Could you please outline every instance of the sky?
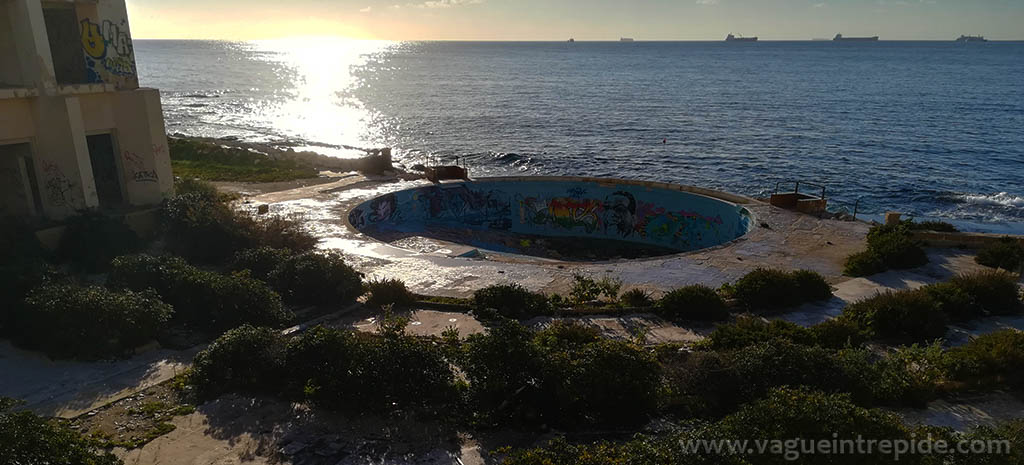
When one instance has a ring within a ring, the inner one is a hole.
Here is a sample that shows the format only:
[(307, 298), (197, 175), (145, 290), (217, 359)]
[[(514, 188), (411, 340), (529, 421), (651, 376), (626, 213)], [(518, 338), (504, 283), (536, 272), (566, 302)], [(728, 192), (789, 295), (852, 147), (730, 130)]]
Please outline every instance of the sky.
[(204, 39), (247, 40), (315, 36), (335, 36), (363, 39), (398, 40), (568, 40), (617, 40), (621, 37), (632, 37), (638, 40), (722, 40), (728, 32), (770, 40), (801, 40), (833, 37), (837, 32), (849, 36), (880, 36), (884, 40), (951, 40), (962, 34), (981, 34), (995, 40), (1024, 40), (1024, 0), (172, 0), (127, 0), (133, 36), (137, 39)]

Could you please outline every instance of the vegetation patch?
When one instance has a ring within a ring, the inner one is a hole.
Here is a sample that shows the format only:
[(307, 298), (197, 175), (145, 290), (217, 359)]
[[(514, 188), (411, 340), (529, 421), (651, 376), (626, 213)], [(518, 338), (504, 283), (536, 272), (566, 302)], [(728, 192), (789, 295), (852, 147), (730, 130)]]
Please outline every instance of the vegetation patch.
[(108, 286), (115, 289), (128, 289), (138, 291), (153, 289), (165, 301), (173, 305), (176, 311), (174, 320), (199, 330), (218, 332), (245, 324), (262, 325), (279, 327), (289, 322), (294, 316), (283, 307), (280, 296), (263, 282), (255, 279), (243, 272), (226, 275), (199, 269), (176, 257), (155, 257), (147, 255), (135, 255), (115, 258), (108, 279)]
[[(524, 319), (552, 314), (551, 304), (546, 296), (529, 291), (520, 285), (515, 283), (504, 285), (493, 285), (478, 290), (474, 293), (473, 300), (475, 309), (484, 320), (489, 317), (502, 317), (516, 319)], [(490, 311), (497, 312), (490, 316)]]
[(393, 306), (397, 308), (407, 308), (413, 306), (417, 300), (415, 295), (408, 289), (403, 281), (396, 279), (377, 279), (368, 281), (365, 285), (368, 296), (365, 303), (372, 308), (383, 308), (386, 306)]
[(851, 304), (844, 308), (840, 318), (849, 320), (865, 331), (871, 338), (899, 344), (911, 344), (932, 341), (943, 337), (946, 333), (946, 326), (949, 321), (949, 316), (938, 310), (937, 302), (926, 293), (918, 290), (904, 290), (900, 291), (887, 291)]
[(1010, 329), (983, 335), (973, 339), (965, 345), (951, 349), (948, 353), (948, 369), (953, 379), (971, 384), (992, 385), (1008, 384), (1016, 388), (1024, 387), (1024, 333)]
[(844, 269), (844, 274), (851, 276), (866, 276), (879, 273), (891, 269), (907, 269), (919, 267), (928, 263), (927, 255), (919, 242), (912, 238), (912, 229), (909, 222), (902, 222), (896, 225), (880, 225), (872, 227), (867, 236), (868, 250), (848, 257)]
[(313, 251), (287, 257), (270, 273), (268, 279), (288, 302), (301, 305), (343, 306), (353, 302), (363, 294), (363, 275), (345, 263), (342, 255), (338, 252)]
[(813, 271), (803, 270), (788, 272), (774, 269), (758, 268), (744, 276), (734, 284), (723, 287), (723, 291), (727, 295), (737, 299), (748, 308), (755, 309), (777, 310), (797, 306), (804, 303), (823, 300), (831, 298), (832, 294), (831, 287), (821, 275)]
[(920, 221), (922, 222), (908, 221), (905, 222), (910, 229), (916, 231), (926, 231), (950, 233), (955, 233), (960, 231), (955, 226), (947, 222), (931, 220), (933, 221)]
[(1004, 237), (998, 242), (987, 246), (979, 252), (975, 259), (977, 263), (988, 267), (1007, 270), (1017, 272), (1024, 271), (1024, 248), (1019, 239), (1008, 237)]
[(12, 411), (18, 403), (9, 398), (0, 398), (0, 455), (7, 464), (77, 464), (100, 465), (121, 465), (122, 461), (109, 452), (102, 450), (96, 442), (82, 436), (77, 432), (57, 420), (45, 419), (27, 411)]
[(729, 313), (724, 300), (714, 289), (704, 285), (690, 285), (673, 290), (667, 293), (657, 302), (656, 311), (660, 316), (673, 321), (722, 321), (728, 319)]
[(138, 293), (130, 291), (112, 291), (102, 287), (53, 284), (46, 284), (30, 292), (23, 305), (18, 306), (12, 319), (12, 335), (20, 345), (44, 351), (51, 357), (93, 359), (124, 356), (137, 347), (154, 339), (158, 332), (174, 313), (172, 307), (162, 302), (157, 294), (151, 290), (144, 290)]
[(245, 149), (223, 146), (212, 143), (172, 138), (168, 139), (172, 169), (176, 176), (184, 178), (195, 178), (212, 181), (255, 182), (274, 182), (313, 178), (320, 174), (312, 165), (289, 159), (276, 159), (264, 154)]

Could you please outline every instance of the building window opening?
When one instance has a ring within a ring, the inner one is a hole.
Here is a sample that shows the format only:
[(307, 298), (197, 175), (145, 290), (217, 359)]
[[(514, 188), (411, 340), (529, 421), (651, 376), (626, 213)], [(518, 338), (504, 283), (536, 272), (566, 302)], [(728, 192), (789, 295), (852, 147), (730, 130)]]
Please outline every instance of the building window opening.
[(50, 48), (53, 60), (55, 77), (59, 84), (80, 84), (88, 82), (87, 68), (81, 38), (81, 29), (73, 3), (45, 5), (43, 10)]
[(22, 217), (38, 215), (42, 213), (42, 204), (31, 156), (31, 147), (28, 143), (0, 145), (0, 217)]
[(121, 206), (124, 202), (122, 191), (122, 180), (121, 171), (118, 166), (113, 137), (109, 134), (101, 134), (87, 137), (87, 142), (95, 184), (101, 208), (109, 208)]

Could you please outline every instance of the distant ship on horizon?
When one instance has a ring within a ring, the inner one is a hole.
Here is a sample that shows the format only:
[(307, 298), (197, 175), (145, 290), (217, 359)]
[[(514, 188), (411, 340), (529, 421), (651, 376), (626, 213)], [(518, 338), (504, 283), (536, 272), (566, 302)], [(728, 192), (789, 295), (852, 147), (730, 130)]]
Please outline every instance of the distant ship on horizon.
[(845, 37), (841, 34), (837, 34), (833, 39), (833, 41), (867, 42), (872, 41), (879, 41), (879, 36), (863, 37)]
[(966, 35), (962, 35), (955, 41), (960, 42), (988, 42), (988, 40), (981, 35), (973, 36)]
[(727, 35), (725, 40), (728, 42), (754, 42), (758, 41), (758, 37), (754, 36), (755, 37), (750, 37), (736, 36), (731, 33)]
[(569, 39), (568, 40), (569, 43), (574, 43), (575, 41), (575, 39), (573, 38), (571, 38)]
[(620, 42), (634, 42), (634, 40), (633, 38), (629, 38), (623, 37), (624, 38), (620, 38)]

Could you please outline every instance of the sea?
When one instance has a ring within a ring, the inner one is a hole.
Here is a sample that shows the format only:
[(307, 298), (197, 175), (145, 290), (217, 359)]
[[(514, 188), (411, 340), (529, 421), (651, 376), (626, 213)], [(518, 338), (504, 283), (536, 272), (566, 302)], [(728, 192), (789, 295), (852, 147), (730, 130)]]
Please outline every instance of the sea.
[(870, 220), (893, 210), (914, 218), (948, 220), (964, 230), (1024, 234), (1024, 42), (885, 42), (867, 43), (799, 42), (399, 42), (306, 38), (248, 42), (136, 40), (135, 46), (141, 85), (160, 89), (168, 133), (278, 144), (340, 157), (359, 156), (361, 148), (391, 147), (397, 162), (407, 167), (431, 161), (467, 163), (473, 176), (524, 175), (578, 175), (650, 180), (695, 185), (755, 196), (794, 189), (792, 181), (801, 181), (801, 192), (820, 193), (823, 186), (832, 211), (844, 210)]

